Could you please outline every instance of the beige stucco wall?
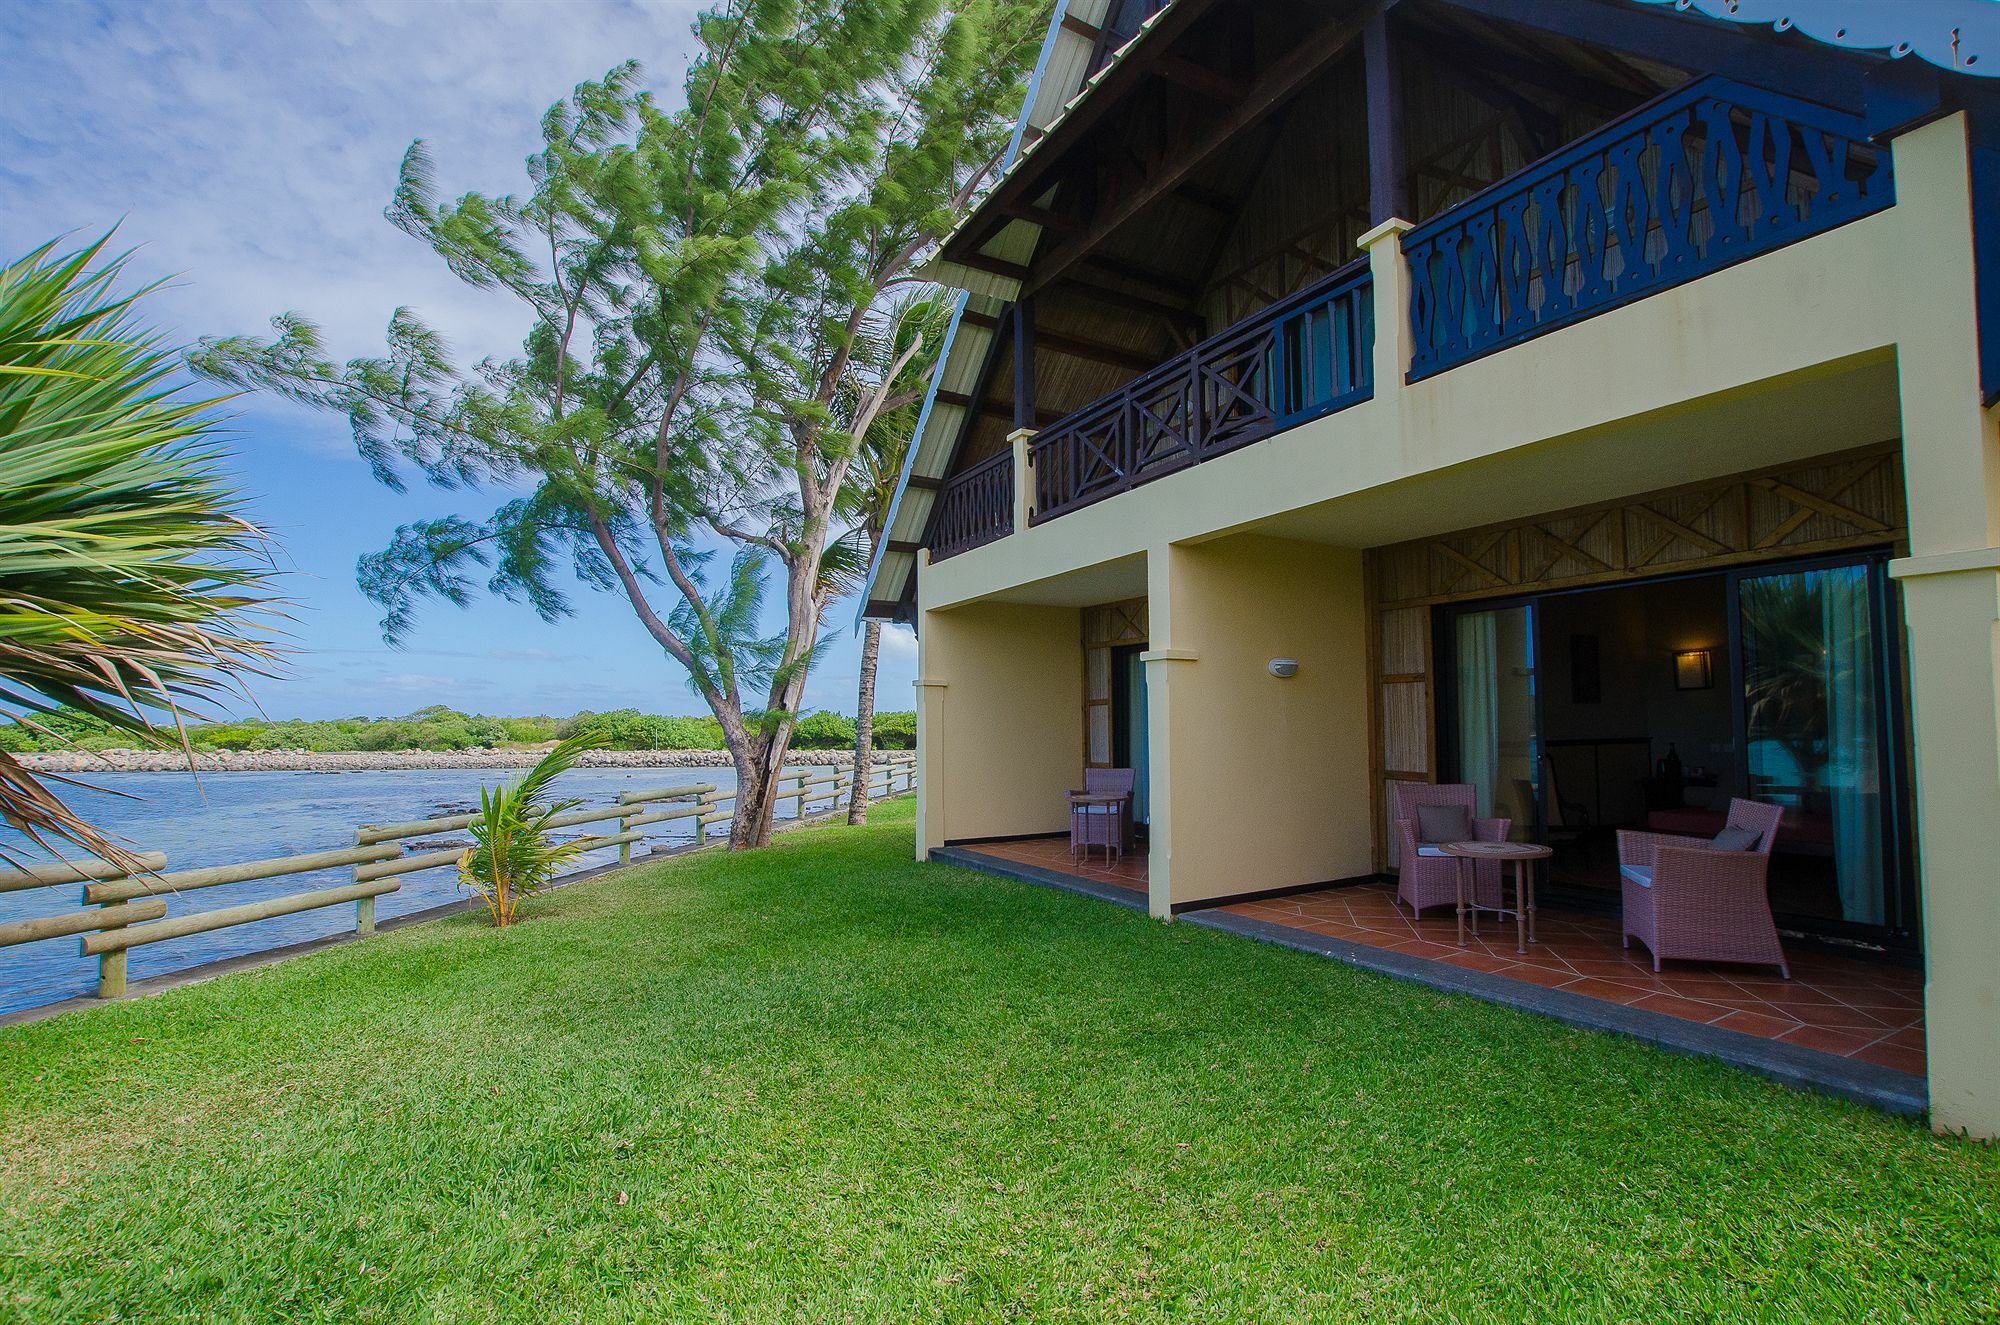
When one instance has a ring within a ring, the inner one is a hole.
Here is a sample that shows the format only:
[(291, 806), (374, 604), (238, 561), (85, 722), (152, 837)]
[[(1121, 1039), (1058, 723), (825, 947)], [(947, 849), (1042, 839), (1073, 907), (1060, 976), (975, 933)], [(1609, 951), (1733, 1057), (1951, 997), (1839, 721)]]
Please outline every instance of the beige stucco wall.
[[(1151, 910), (1164, 916), (1177, 903), (1360, 876), (1370, 871), (1368, 675), (1361, 558), (1355, 551), (1296, 541), (1245, 536), (1159, 550), (1151, 559), (1151, 640), (1146, 662), (1152, 783)], [(1267, 666), (1278, 657), (1297, 660), (1298, 675), (1281, 680)]]
[[(1171, 824), (1165, 901), (1203, 895), (1223, 869), (1206, 841), (1254, 841), (1206, 791), (1204, 706), (1263, 722), (1258, 677), (1237, 665), (1213, 666), (1234, 643), (1199, 619), (1234, 620), (1247, 653), (1277, 653), (1272, 616), (1225, 607), (1219, 586), (1260, 553), (1218, 553), (1214, 562), (1185, 559), (1208, 541), (1252, 530), (1356, 548), (1600, 501), (1880, 441), (1878, 401), (1856, 391), (1857, 366), (1896, 365), (1898, 399), (1886, 425), (1902, 431), (1912, 556), (1897, 564), (1908, 615), (1933, 1121), (1945, 1129), (2000, 1136), (2000, 856), (1991, 833), (2000, 816), (2000, 429), (1979, 400), (1965, 119), (1953, 115), (1894, 141), (1898, 203), (1883, 212), (1413, 385), (1401, 381), (1408, 360), (1407, 283), (1394, 224), (1377, 233), (1370, 253), (1377, 294), (1376, 396), (1370, 401), (925, 569), (920, 585), (927, 678), (932, 658), (1054, 656), (1047, 617), (1022, 617), (1023, 640), (1005, 644), (989, 631), (975, 648), (938, 625), (972, 604), (982, 613), (1123, 557), (1149, 552), (1155, 661), (1147, 665), (1173, 705), (1154, 750), (1155, 837), (1164, 783)], [(965, 817), (1008, 833), (1036, 820), (1024, 781), (984, 782), (982, 742), (1032, 740), (1004, 706), (924, 745), (947, 809), (929, 819), (967, 836), (951, 796), (995, 796), (996, 808)], [(1073, 685), (1042, 694), (1031, 730), (1050, 730), (1057, 691), (1071, 726), (1060, 757), (1038, 750), (1044, 781), (1079, 759)], [(939, 707), (945, 720), (1014, 698), (989, 661), (969, 669), (983, 677)], [(1307, 869), (1305, 840), (1280, 834), (1265, 873)], [(1757, 428), (1715, 426), (1757, 401), (1780, 403)], [(1306, 579), (1269, 565), (1277, 590)], [(996, 762), (1027, 769), (1026, 753)]]
[(920, 762), (919, 795), (919, 848), (924, 852), (949, 841), (1067, 831), (1064, 791), (1080, 784), (1083, 761), (1081, 717), (1083, 691), (1080, 612), (1075, 607), (1010, 604), (983, 604), (926, 616), (920, 638), (920, 675), (917, 683)]

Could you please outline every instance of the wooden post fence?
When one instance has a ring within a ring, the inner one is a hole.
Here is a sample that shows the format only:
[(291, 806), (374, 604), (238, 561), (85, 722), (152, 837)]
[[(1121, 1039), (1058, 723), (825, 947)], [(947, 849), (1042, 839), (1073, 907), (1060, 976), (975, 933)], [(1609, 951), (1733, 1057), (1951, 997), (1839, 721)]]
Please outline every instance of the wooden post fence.
[[(376, 932), (376, 899), (401, 888), (401, 875), (457, 866), (466, 848), (458, 847), (406, 854), (405, 840), (467, 828), (476, 815), (460, 814), (410, 822), (357, 827), (351, 847), (169, 872), (163, 852), (141, 853), (134, 872), (97, 858), (51, 862), (0, 873), (0, 893), (81, 883), (84, 910), (0, 924), (0, 948), (60, 937), (79, 936), (79, 953), (98, 959), (97, 996), (112, 1000), (127, 993), (128, 955), (131, 948), (352, 902), (357, 936)], [(551, 828), (615, 822), (615, 831), (581, 837), (575, 844), (587, 850), (617, 849), (619, 862), (628, 864), (650, 825), (691, 818), (697, 846), (707, 845), (709, 827), (730, 821), (736, 793), (706, 783), (622, 792), (609, 808), (583, 808), (551, 817)], [(870, 798), (895, 794), (899, 777), (906, 791), (914, 784), (910, 756), (891, 755), (864, 773), (854, 769), (814, 775), (805, 770), (780, 778), (777, 801), (792, 800), (795, 818), (803, 820), (816, 802), (827, 798), (836, 810), (857, 776), (864, 778)], [(169, 915), (169, 900), (195, 890), (341, 868), (351, 869), (347, 884), (180, 915)]]

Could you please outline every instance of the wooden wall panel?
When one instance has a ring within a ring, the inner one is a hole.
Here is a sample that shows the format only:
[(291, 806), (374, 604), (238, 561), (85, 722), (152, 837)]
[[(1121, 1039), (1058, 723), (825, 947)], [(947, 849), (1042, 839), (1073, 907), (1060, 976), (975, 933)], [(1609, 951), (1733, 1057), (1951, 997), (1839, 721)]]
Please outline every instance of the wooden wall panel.
[(1358, 57), (1348, 57), (1309, 86), (1275, 122), (1275, 133), (1232, 225), (1213, 257), (1200, 307), (1212, 330), (1220, 330), (1359, 258), (1358, 238), (1368, 230), (1365, 121), (1362, 71)]
[(1384, 609), (1380, 614), (1381, 653), (1380, 658), (1380, 673), (1386, 677), (1422, 675), (1429, 670), (1429, 613), (1421, 608)]
[(1386, 776), (1428, 780), (1430, 772), (1430, 687), (1427, 678), (1408, 682), (1383, 682), (1381, 691), (1383, 710), (1383, 770)]
[(1744, 474), (1703, 484), (1375, 549), (1373, 591), (1383, 609), (1635, 579), (1796, 556), (1907, 543), (1899, 447), (1888, 443), (1806, 464)]

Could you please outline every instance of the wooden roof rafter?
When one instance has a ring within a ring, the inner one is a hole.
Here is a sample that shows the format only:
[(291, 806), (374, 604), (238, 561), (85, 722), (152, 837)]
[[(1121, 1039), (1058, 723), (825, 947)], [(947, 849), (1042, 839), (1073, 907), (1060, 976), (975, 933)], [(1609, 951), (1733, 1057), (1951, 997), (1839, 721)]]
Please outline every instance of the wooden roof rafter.
[[(1564, 59), (1526, 33), (1476, 14), (1452, 14), (1448, 23), (1438, 9), (1420, 9), (1411, 14), (1411, 37), (1421, 41), (1424, 52), (1450, 66), (1453, 75), (1492, 86), (1514, 85), (1513, 94), (1520, 97), (1528, 88), (1550, 94), (1559, 102), (1580, 103), (1602, 113), (1617, 114), (1663, 90), (1662, 86), (1621, 61), (1625, 77), (1616, 80), (1577, 68), (1574, 61)], [(1578, 54), (1590, 52), (1593, 48), (1573, 47)]]
[(1330, 19), (1262, 71), (1229, 114), (1207, 118), (1191, 139), (1180, 142), (1142, 182), (1111, 197), (1086, 228), (1060, 241), (1033, 264), (1033, 273), (1023, 288), (1024, 295), (1047, 288), (1130, 220), (1184, 183), (1237, 136), (1276, 111), (1357, 40), (1377, 12), (1380, 5), (1371, 4), (1345, 19)]
[(1160, 52), (1224, 0), (1178, 0), (1155, 18), (1153, 29), (1138, 48), (1092, 77), (1100, 82), (1086, 85), (1068, 110), (1044, 133), (1032, 152), (1001, 180), (972, 219), (972, 224), (945, 241), (945, 257), (959, 262), (991, 240), (1005, 221), (999, 209), (1028, 203), (1045, 190), (1051, 168), (1060, 172), (1069, 164), (1064, 157), (1089, 142), (1089, 131), (1125, 103), (1130, 91), (1154, 76), (1148, 66), (1151, 54)]

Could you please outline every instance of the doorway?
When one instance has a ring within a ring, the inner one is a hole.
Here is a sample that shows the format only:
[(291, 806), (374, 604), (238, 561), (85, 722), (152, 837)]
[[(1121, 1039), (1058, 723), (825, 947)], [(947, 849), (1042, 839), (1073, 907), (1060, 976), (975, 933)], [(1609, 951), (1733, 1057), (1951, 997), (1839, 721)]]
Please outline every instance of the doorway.
[(1512, 818), (1512, 836), (1546, 842), (1557, 850), (1549, 876), (1555, 894), (1586, 905), (1613, 906), (1619, 889), (1616, 834), (1622, 827), (1711, 838), (1722, 827), (1734, 796), (1780, 805), (1785, 811), (1770, 870), (1771, 899), (1782, 925), (1797, 934), (1911, 952), (1918, 942), (1902, 759), (1901, 645), (1882, 554), (1634, 582), (1439, 608), (1436, 626), (1440, 766), (1449, 778), (1477, 786), (1481, 813)]
[(1147, 710), (1145, 672), (1142, 656), (1146, 646), (1141, 644), (1115, 646), (1111, 650), (1112, 697), (1112, 766), (1134, 770), (1133, 816), (1136, 835), (1143, 841), (1149, 822), (1149, 772)]

